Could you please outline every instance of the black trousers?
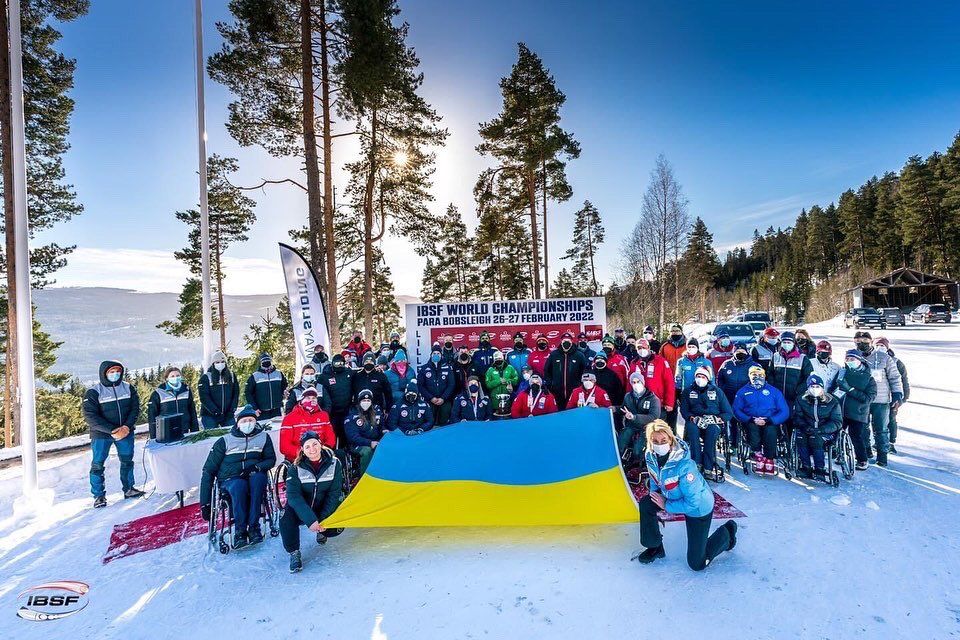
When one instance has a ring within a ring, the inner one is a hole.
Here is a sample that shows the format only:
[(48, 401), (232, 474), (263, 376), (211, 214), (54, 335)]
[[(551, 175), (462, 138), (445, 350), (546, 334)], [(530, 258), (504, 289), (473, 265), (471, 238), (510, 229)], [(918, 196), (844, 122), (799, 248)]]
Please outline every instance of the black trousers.
[[(685, 516), (687, 536), (687, 561), (690, 568), (696, 571), (703, 570), (717, 556), (728, 549), (730, 544), (729, 531), (726, 526), (721, 526), (708, 537), (713, 516), (712, 512), (702, 517)], [(657, 517), (659, 508), (647, 494), (639, 501), (640, 517), (640, 537), (641, 545), (646, 548), (654, 548), (662, 545), (663, 540)]]
[(761, 450), (761, 440), (764, 457), (771, 459), (776, 459), (777, 445), (778, 427), (770, 423), (762, 426), (756, 424), (750, 420), (746, 425), (750, 447), (753, 452), (757, 452)]
[(345, 420), (348, 414), (348, 410), (344, 410), (332, 409), (330, 413), (330, 421), (337, 438), (338, 444), (344, 443), (346, 440), (344, 425)]
[(675, 436), (677, 432), (678, 408), (675, 406), (673, 410), (670, 411), (662, 410), (662, 419), (667, 422)]
[[(292, 508), (287, 508), (280, 519), (279, 528), (282, 542), (285, 549), (289, 554), (300, 549), (300, 533), (299, 529), (301, 525), (307, 525), (299, 517)], [(323, 534), (328, 538), (338, 536), (344, 529), (327, 529)], [(320, 515), (314, 510), (314, 515), (319, 520)]]

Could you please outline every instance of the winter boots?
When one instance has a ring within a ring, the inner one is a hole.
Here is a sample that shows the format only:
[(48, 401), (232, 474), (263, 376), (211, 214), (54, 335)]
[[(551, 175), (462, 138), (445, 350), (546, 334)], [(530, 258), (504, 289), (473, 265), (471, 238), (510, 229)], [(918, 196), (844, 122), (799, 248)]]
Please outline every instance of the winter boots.
[(727, 527), (729, 535), (730, 541), (728, 548), (728, 551), (732, 550), (736, 545), (736, 536), (738, 528), (737, 523), (733, 520), (728, 520), (723, 526)]
[(889, 451), (888, 453), (896, 455), (898, 454), (894, 443), (892, 441), (889, 445)]
[(289, 569), (291, 573), (295, 573), (302, 570), (302, 561), (300, 549), (296, 551), (292, 552), (291, 551), (290, 556)]
[(642, 564), (649, 564), (658, 559), (665, 557), (665, 552), (662, 544), (657, 547), (645, 549), (644, 551), (634, 558)]
[(263, 542), (264, 538), (260, 528), (259, 523), (251, 526), (248, 530), (248, 534), (249, 544), (254, 545)]
[(774, 475), (776, 472), (776, 460), (771, 458), (767, 458), (759, 452), (754, 454), (754, 464), (755, 472), (761, 474)]
[(98, 496), (94, 499), (93, 508), (102, 508), (107, 506), (107, 501), (105, 496)]
[(135, 499), (143, 497), (145, 494), (145, 492), (134, 487), (132, 487), (124, 491), (124, 499)]
[(859, 461), (855, 464), (855, 469), (858, 471), (862, 471), (867, 469), (868, 467), (868, 463), (864, 461), (863, 462)]
[(247, 547), (250, 543), (248, 537), (247, 531), (243, 529), (236, 529), (235, 536), (233, 544), (233, 549), (238, 550)]

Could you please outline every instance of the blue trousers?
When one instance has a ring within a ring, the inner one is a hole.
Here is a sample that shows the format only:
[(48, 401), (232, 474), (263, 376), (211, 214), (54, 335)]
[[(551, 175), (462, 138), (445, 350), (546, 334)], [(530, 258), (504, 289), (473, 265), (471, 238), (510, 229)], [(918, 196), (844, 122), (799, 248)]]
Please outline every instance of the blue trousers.
[(248, 528), (258, 524), (268, 479), (266, 473), (258, 471), (253, 473), (247, 478), (230, 478), (223, 483), (224, 488), (230, 495), (232, 510), (236, 528), (238, 532), (245, 532)]
[(231, 415), (218, 418), (211, 416), (202, 416), (200, 417), (202, 429), (205, 430), (227, 427), (231, 427), (235, 425), (235, 418)]
[(699, 428), (691, 421), (686, 421), (684, 438), (690, 447), (691, 458), (695, 463), (701, 464), (704, 470), (712, 471), (716, 465), (716, 443), (720, 433), (719, 425), (711, 424), (704, 428)]
[(133, 460), (134, 446), (134, 434), (132, 430), (128, 436), (120, 440), (115, 440), (111, 438), (97, 438), (91, 440), (92, 460), (89, 474), (91, 491), (94, 497), (104, 496), (106, 492), (104, 475), (105, 463), (109, 455), (111, 446), (116, 446), (117, 454), (120, 460), (120, 476), (122, 488), (126, 491), (134, 486), (134, 464)]
[(825, 443), (823, 438), (819, 434), (799, 432), (795, 437), (799, 460), (802, 467), (809, 467), (812, 455), (814, 468), (818, 470), (825, 470)]
[[(889, 450), (889, 433), (888, 429), (890, 417), (889, 403), (872, 403), (870, 406), (870, 420), (873, 433), (874, 442), (878, 454), (885, 458)], [(866, 429), (864, 433), (865, 447), (869, 455), (870, 447), (870, 433)]]

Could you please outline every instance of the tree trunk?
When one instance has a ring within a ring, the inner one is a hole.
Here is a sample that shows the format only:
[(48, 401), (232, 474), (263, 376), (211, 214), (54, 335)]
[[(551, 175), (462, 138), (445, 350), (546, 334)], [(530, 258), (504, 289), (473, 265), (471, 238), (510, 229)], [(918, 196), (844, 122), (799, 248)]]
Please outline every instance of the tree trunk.
[(321, 287), (326, 288), (326, 263), (320, 260), (321, 250), (320, 239), (323, 235), (323, 217), (321, 205), (319, 170), (315, 124), (313, 58), (311, 18), (311, 0), (301, 0), (300, 30), (301, 48), (301, 75), (303, 106), (302, 119), (305, 168), (307, 180), (308, 214), (308, 222), (311, 265), (321, 282)]
[(12, 147), (12, 113), (9, 56), (9, 26), (8, 3), (4, 0), (0, 17), (0, 97), (0, 153), (2, 157), (2, 168), (4, 192), (5, 249), (7, 285), (7, 314), (8, 334), (6, 347), (4, 404), (5, 446), (9, 447), (19, 445), (19, 391), (16, 373), (18, 365), (17, 353), (16, 300), (14, 210)]
[(597, 288), (597, 284), (595, 271), (594, 252), (592, 242), (592, 225), (588, 223), (587, 225), (588, 243), (588, 248), (590, 260), (592, 291), (594, 296), (598, 296)]
[(219, 219), (215, 218), (214, 226), (215, 246), (215, 275), (217, 286), (218, 319), (220, 339), (220, 350), (226, 352), (227, 347), (226, 340), (226, 324), (223, 289), (222, 254), (222, 246), (220, 240), (220, 226)]
[(323, 209), (324, 249), (326, 264), (326, 310), (331, 346), (330, 353), (339, 352), (341, 345), (339, 329), (339, 309), (337, 291), (336, 255), (334, 229), (334, 208), (332, 178), (332, 145), (330, 85), (328, 53), (328, 31), (326, 21), (326, 0), (321, 0), (319, 17), (322, 23), (320, 30), (321, 98), (323, 150)]
[(377, 110), (373, 109), (371, 115), (371, 135), (370, 148), (368, 154), (368, 175), (365, 188), (364, 207), (364, 278), (363, 301), (364, 329), (364, 339), (371, 339), (373, 328), (373, 223), (373, 198), (375, 187), (376, 168), (377, 120), (378, 116)]
[(549, 298), (549, 264), (548, 251), (547, 198), (547, 177), (545, 163), (545, 159), (541, 158), (541, 165), (543, 177), (543, 193), (542, 210), (543, 220), (544, 250), (543, 254), (544, 282), (544, 296)]
[(541, 299), (541, 293), (540, 272), (541, 266), (539, 249), (537, 216), (538, 218), (537, 210), (535, 176), (533, 170), (529, 170), (526, 176), (529, 204), (532, 245), (532, 271), (534, 290), (534, 299)]

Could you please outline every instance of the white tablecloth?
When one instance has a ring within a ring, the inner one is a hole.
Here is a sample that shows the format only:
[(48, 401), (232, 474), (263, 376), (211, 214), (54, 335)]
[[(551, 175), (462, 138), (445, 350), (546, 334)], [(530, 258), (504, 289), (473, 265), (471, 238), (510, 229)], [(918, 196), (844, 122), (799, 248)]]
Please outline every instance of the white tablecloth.
[[(182, 442), (167, 444), (161, 444), (151, 439), (145, 446), (145, 454), (155, 482), (156, 493), (172, 493), (189, 490), (200, 485), (202, 468), (213, 445), (218, 438), (209, 438), (196, 442)], [(282, 459), (279, 448), (279, 422), (266, 432), (272, 439), (278, 462)]]

